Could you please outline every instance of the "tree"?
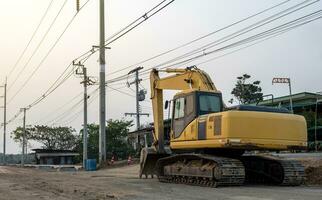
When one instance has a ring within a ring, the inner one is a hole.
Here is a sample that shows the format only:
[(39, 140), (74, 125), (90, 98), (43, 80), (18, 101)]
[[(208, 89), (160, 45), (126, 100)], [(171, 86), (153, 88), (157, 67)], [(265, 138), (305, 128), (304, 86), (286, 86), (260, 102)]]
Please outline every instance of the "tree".
[[(247, 82), (249, 78), (250, 80), (251, 76), (247, 74), (243, 74), (242, 76), (237, 77), (237, 82), (231, 93), (241, 104), (246, 104), (253, 103), (258, 101), (263, 100), (263, 95), (261, 87), (258, 85), (260, 85), (260, 81), (255, 81), (251, 83), (247, 83)], [(233, 99), (232, 99), (228, 102), (232, 103), (233, 101)]]
[[(132, 121), (118, 120), (108, 120), (106, 130), (107, 135), (106, 140), (107, 147), (106, 151), (109, 156), (113, 155), (117, 157), (122, 159), (127, 158), (128, 154), (133, 154), (134, 152), (133, 148), (129, 145), (127, 140), (129, 129), (132, 125)], [(95, 124), (88, 124), (88, 158), (94, 158), (98, 159), (99, 147), (99, 125)], [(81, 137), (79, 138), (78, 149), (79, 152), (82, 156), (83, 150), (83, 142), (82, 138), (83, 132), (83, 128), (80, 132)]]
[[(78, 136), (74, 135), (75, 131), (73, 128), (69, 127), (52, 127), (40, 125), (37, 125), (37, 126), (26, 128), (26, 139), (28, 140), (32, 140), (40, 143), (44, 146), (41, 147), (45, 149), (58, 150), (72, 150), (76, 147), (78, 139)], [(19, 127), (10, 134), (12, 134), (12, 138), (17, 142), (21, 142), (23, 137), (23, 127)]]

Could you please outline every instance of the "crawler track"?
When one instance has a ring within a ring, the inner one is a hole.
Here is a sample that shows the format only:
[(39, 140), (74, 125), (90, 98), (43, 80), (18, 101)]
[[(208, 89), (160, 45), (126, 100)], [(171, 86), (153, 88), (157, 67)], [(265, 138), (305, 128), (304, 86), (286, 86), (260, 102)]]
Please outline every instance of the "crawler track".
[(243, 164), (239, 160), (235, 159), (199, 154), (181, 154), (163, 158), (158, 160), (156, 167), (158, 177), (161, 182), (180, 183), (195, 185), (213, 187), (222, 186), (243, 185), (245, 178), (245, 170)]
[(300, 185), (304, 182), (305, 176), (304, 168), (300, 162), (295, 160), (289, 160), (281, 159), (277, 157), (269, 156), (244, 156), (240, 158), (245, 167), (246, 171), (246, 183), (256, 184), (257, 183), (269, 184), (289, 186), (295, 186)]
[(144, 173), (145, 177), (156, 175), (160, 182), (177, 183), (212, 187), (223, 186), (229, 186), (247, 184), (262, 184), (290, 186), (295, 186), (303, 184), (305, 177), (304, 168), (299, 161), (283, 159), (273, 156), (241, 156), (237, 158), (222, 157), (213, 155), (203, 154), (185, 153), (187, 154), (179, 154), (170, 156), (154, 154), (147, 154), (149, 156), (141, 162), (140, 178)]

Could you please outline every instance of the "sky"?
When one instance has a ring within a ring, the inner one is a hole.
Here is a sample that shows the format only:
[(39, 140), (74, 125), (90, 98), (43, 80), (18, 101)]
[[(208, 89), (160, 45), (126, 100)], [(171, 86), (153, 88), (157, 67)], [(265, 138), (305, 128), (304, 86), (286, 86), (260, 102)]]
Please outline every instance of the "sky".
[[(8, 101), (7, 118), (11, 119), (20, 109), (28, 105), (44, 93), (71, 62), (71, 61), (99, 43), (99, 12), (98, 0), (90, 0), (78, 14), (70, 26), (30, 80), (26, 83), (27, 79), (37, 67), (76, 12), (74, 0), (68, 0), (54, 24), (37, 50), (35, 50), (64, 2), (64, 0), (54, 0), (47, 14), (22, 58), (10, 75), (9, 74), (26, 46), (51, 0), (0, 0), (0, 85), (8, 77)], [(290, 77), (292, 84), (292, 93), (322, 91), (322, 36), (322, 20), (320, 19), (245, 49), (223, 56), (235, 49), (209, 55), (185, 64), (174, 66), (182, 68), (197, 64), (214, 57), (219, 57), (209, 62), (201, 64), (197, 66), (208, 73), (217, 87), (223, 94), (225, 103), (232, 97), (230, 93), (236, 81), (236, 77), (246, 73), (252, 75), (252, 81), (260, 80), (263, 93), (278, 96), (288, 95), (288, 85), (271, 85), (272, 77)], [(154, 16), (133, 30), (110, 45), (111, 49), (106, 50), (106, 71), (108, 80), (128, 73), (133, 68), (110, 75), (110, 73), (136, 63), (195, 39), (233, 23), (281, 2), (283, 0), (268, 0), (264, 1), (250, 0), (177, 0)], [(82, 125), (82, 104), (70, 110), (83, 96), (74, 97), (83, 91), (80, 77), (74, 74), (62, 85), (39, 104), (27, 111), (26, 120), (27, 125), (41, 124), (73, 126), (78, 132)], [(107, 38), (139, 17), (161, 1), (159, 0), (105, 0), (105, 30)], [(219, 39), (282, 10), (304, 1), (305, 0), (291, 0), (281, 6), (269, 12), (256, 17), (173, 52), (140, 65), (146, 69), (155, 66), (215, 40)], [(107, 119), (119, 119), (136, 120), (133, 118), (124, 116), (124, 112), (135, 112), (134, 86), (127, 88), (125, 79), (110, 86), (114, 88), (119, 88), (123, 93), (107, 89)], [(322, 3), (318, 0), (316, 3), (257, 29), (247, 35), (236, 38), (236, 41), (321, 9)], [(17, 119), (8, 125), (7, 135), (7, 153), (19, 153), (21, 148), (10, 137), (10, 132), (22, 124), (22, 114)], [(99, 69), (98, 54), (93, 54), (86, 63), (88, 73), (93, 79), (97, 80)], [(93, 94), (90, 99), (88, 122), (93, 123), (98, 122), (98, 106), (97, 95)], [(143, 80), (140, 87), (147, 90), (146, 101), (142, 102), (142, 112), (151, 113), (151, 104), (149, 100), (149, 81), (143, 74)], [(152, 121), (151, 116), (141, 116), (144, 124)], [(0, 153), (3, 145), (3, 128), (0, 132)], [(165, 98), (170, 99), (174, 92), (167, 92)], [(98, 85), (89, 86), (89, 92), (94, 91)], [(13, 98), (14, 94), (23, 86), (22, 90)], [(25, 66), (25, 68), (15, 82), (16, 77)], [(133, 77), (129, 76), (127, 81), (132, 81)], [(38, 147), (38, 144), (32, 144), (32, 148)], [(81, 6), (87, 1), (81, 0)], [(3, 122), (2, 113), (0, 118)]]

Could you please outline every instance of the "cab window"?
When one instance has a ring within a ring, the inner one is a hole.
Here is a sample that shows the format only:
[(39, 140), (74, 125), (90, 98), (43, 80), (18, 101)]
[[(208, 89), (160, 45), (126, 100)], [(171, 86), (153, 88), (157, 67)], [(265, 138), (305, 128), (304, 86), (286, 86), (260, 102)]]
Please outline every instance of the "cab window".
[(174, 118), (177, 119), (184, 117), (184, 111), (185, 103), (185, 99), (183, 98), (179, 98), (175, 100), (175, 107), (174, 114)]
[(199, 98), (199, 110), (201, 115), (211, 113), (220, 112), (221, 110), (221, 98), (219, 96), (211, 95), (200, 95)]

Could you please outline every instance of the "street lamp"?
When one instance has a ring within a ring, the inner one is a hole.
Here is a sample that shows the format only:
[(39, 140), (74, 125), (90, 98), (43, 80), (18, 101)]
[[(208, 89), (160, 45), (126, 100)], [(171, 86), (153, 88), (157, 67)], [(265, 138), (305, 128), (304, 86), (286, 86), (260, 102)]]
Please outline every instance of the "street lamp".
[(293, 114), (293, 105), (292, 98), (291, 83), (291, 79), (289, 78), (273, 78), (272, 80), (272, 84), (277, 83), (287, 83), (289, 85), (290, 101), (290, 109)]
[(322, 103), (322, 99), (321, 98), (320, 100), (318, 95), (322, 94), (322, 92), (317, 92), (316, 94), (316, 98), (315, 113), (315, 149), (316, 153), (318, 151), (317, 140), (317, 117), (318, 105), (321, 101)]

